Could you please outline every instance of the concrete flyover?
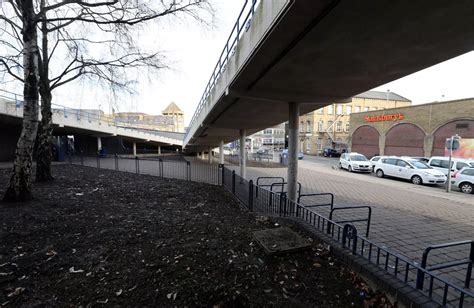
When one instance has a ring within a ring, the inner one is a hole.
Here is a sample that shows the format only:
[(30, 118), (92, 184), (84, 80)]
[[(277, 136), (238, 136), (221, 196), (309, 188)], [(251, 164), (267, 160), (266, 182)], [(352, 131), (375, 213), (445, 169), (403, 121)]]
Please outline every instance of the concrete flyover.
[[(160, 154), (162, 146), (173, 146), (182, 147), (184, 134), (171, 132), (147, 130), (138, 128), (119, 126), (103, 117), (81, 109), (73, 109), (57, 105), (53, 107), (53, 134), (59, 136), (74, 135), (83, 140), (88, 140), (84, 142), (84, 149), (89, 153), (96, 153), (102, 148), (102, 144), (111, 144), (101, 139), (119, 139), (130, 144), (130, 148), (133, 148), (133, 154), (137, 155), (137, 144), (142, 144), (157, 148), (156, 154)], [(10, 131), (8, 134), (11, 138), (3, 140), (0, 144), (5, 148), (0, 151), (0, 158), (6, 160), (10, 159), (14, 152), (14, 147), (18, 138), (21, 128), (21, 120), (23, 113), (22, 102), (4, 97), (0, 97), (0, 123), (5, 131), (8, 127)], [(38, 118), (41, 119), (41, 113)]]
[[(289, 120), (289, 103), (296, 103), (300, 108), (291, 108), (296, 112), (303, 114), (332, 103), (346, 102), (349, 98), (362, 92), (462, 54), (474, 49), (474, 4), (469, 0), (450, 1), (446, 0), (414, 1), (365, 0), (361, 1), (327, 0), (262, 0), (258, 1), (247, 1), (216, 66), (190, 124), (184, 142), (185, 149), (192, 152), (219, 146), (221, 141), (228, 142), (238, 139), (242, 131), (248, 134)], [(290, 154), (294, 152), (290, 142)]]

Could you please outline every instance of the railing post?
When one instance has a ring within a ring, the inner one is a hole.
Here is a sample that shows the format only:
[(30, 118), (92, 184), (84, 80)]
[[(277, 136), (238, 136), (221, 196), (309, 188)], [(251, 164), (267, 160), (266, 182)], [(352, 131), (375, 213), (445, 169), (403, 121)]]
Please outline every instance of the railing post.
[(333, 210), (331, 210), (329, 215), (329, 219), (327, 225), (327, 234), (331, 234), (331, 231), (332, 223), (331, 223), (333, 215)]
[[(424, 280), (424, 273), (422, 270), (418, 269), (417, 275), (416, 286), (417, 289), (423, 290)], [(424, 250), (422, 257), (421, 268), (425, 269), (426, 267), (428, 254), (430, 250), (430, 248), (428, 248)]]
[(139, 157), (137, 156), (135, 156), (135, 160), (136, 174), (139, 174), (140, 173), (139, 166)]
[(233, 170), (232, 173), (232, 192), (235, 196), (235, 170)]
[(253, 212), (253, 195), (254, 189), (253, 180), (250, 180), (249, 183), (249, 203), (248, 201), (249, 207), (249, 211)]
[(100, 152), (98, 152), (97, 155), (97, 168), (100, 169)]
[(118, 159), (118, 155), (116, 152), (114, 156), (115, 162), (115, 170), (117, 171), (119, 170)]
[(225, 176), (224, 178), (225, 173), (224, 164), (221, 164), (219, 165), (221, 169), (221, 183), (223, 187), (225, 183)]
[(345, 247), (347, 239), (352, 240), (352, 252), (354, 255), (357, 254), (357, 230), (355, 226), (350, 224), (347, 224), (343, 226), (342, 243), (343, 247)]
[(159, 175), (162, 179), (164, 178), (163, 165), (163, 161), (160, 157), (159, 162)]
[(191, 181), (191, 165), (189, 161), (187, 161), (186, 164), (187, 177), (187, 181)]

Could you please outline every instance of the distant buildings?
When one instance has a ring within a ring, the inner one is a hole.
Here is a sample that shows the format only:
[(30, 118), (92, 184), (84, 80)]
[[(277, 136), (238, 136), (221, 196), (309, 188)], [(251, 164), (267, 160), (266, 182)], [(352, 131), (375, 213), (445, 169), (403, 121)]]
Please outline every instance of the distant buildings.
[(350, 120), (350, 146), (352, 151), (360, 152), (370, 157), (378, 154), (382, 155), (421, 156), (444, 156), (446, 139), (457, 134), (462, 138), (461, 148), (452, 154), (456, 157), (474, 158), (474, 97), (460, 100), (437, 102), (427, 104), (394, 108), (390, 109), (369, 111), (353, 115)]
[(184, 132), (184, 113), (173, 101), (162, 111), (162, 115), (150, 115), (138, 112), (124, 112), (114, 113), (112, 116), (117, 125), (138, 127), (144, 129), (150, 129), (174, 132)]
[(412, 101), (392, 92), (388, 92), (368, 91), (353, 97), (351, 103), (341, 104), (332, 104), (307, 114), (300, 116), (300, 151), (305, 153), (314, 155), (321, 154), (324, 148), (344, 149), (348, 147), (351, 115), (355, 113), (384, 110), (388, 108), (403, 107), (410, 106)]
[(276, 150), (280, 150), (285, 148), (285, 125), (283, 122), (282, 124), (263, 130), (254, 134), (249, 137), (251, 143), (251, 148), (255, 151), (259, 149), (266, 149), (270, 151)]

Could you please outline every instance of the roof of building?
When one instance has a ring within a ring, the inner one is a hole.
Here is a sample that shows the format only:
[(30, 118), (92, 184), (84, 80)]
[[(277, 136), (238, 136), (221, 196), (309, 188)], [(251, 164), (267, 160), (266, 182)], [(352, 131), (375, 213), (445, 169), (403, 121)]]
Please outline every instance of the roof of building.
[(410, 102), (412, 101), (404, 97), (393, 92), (372, 91), (368, 91), (357, 95), (354, 97), (361, 98), (372, 99), (383, 100), (387, 100), (403, 101)]
[(162, 112), (162, 114), (166, 115), (167, 114), (183, 114), (183, 111), (173, 102), (171, 102)]

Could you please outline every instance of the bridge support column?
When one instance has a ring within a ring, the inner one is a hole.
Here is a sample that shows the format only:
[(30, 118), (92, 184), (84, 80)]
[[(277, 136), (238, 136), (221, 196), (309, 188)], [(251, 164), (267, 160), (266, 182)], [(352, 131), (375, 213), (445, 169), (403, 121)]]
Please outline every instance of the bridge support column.
[(158, 155), (161, 155), (161, 146), (158, 146)]
[(241, 129), (240, 132), (240, 153), (239, 157), (240, 161), (240, 176), (243, 178), (247, 177), (246, 176), (246, 144), (245, 140), (246, 138), (246, 134), (245, 130)]
[(102, 146), (101, 137), (97, 137), (97, 151), (100, 152), (102, 148)]
[(133, 142), (133, 155), (136, 156), (137, 154), (136, 142)]
[(210, 147), (208, 147), (208, 161), (210, 165), (212, 162), (212, 157), (213, 159), (212, 154), (212, 148)]
[(299, 103), (290, 102), (289, 105), (289, 124), (288, 147), (288, 167), (287, 172), (288, 194), (288, 200), (295, 202), (297, 201), (297, 192), (298, 170), (298, 163), (299, 135), (298, 137), (299, 129)]
[(224, 141), (222, 141), (220, 142), (219, 151), (219, 162), (220, 164), (224, 164)]

